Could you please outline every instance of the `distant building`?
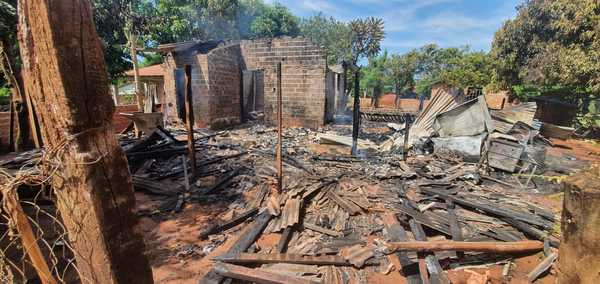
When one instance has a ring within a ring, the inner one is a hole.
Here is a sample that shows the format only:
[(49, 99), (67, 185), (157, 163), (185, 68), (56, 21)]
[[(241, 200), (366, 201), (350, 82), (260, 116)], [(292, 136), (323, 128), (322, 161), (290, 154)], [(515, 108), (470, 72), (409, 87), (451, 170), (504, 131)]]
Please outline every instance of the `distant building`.
[(191, 84), (195, 122), (199, 126), (219, 127), (236, 124), (248, 118), (250, 113), (264, 111), (266, 122), (276, 123), (277, 74), (276, 67), (278, 62), (282, 62), (282, 74), (283, 120), (285, 127), (302, 126), (316, 128), (332, 120), (338, 96), (343, 95), (343, 78), (339, 72), (328, 69), (325, 50), (308, 39), (286, 37), (230, 42), (188, 42), (160, 45), (156, 50), (164, 55), (164, 64), (165, 104), (174, 109), (168, 115), (170, 120), (184, 120), (185, 65), (191, 65)]

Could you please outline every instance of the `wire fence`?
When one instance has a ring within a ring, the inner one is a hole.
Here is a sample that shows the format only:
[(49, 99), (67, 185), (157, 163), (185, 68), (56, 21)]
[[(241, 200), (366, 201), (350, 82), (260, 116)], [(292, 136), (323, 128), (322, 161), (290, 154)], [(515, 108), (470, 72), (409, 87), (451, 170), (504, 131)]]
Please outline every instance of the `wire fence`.
[(50, 279), (50, 282), (67, 283), (81, 283), (74, 256), (75, 252), (68, 239), (67, 232), (56, 205), (56, 197), (50, 185), (52, 175), (56, 174), (59, 165), (56, 153), (44, 153), (35, 158), (27, 160), (16, 167), (0, 167), (0, 198), (1, 202), (0, 213), (0, 283), (29, 283), (42, 281)]

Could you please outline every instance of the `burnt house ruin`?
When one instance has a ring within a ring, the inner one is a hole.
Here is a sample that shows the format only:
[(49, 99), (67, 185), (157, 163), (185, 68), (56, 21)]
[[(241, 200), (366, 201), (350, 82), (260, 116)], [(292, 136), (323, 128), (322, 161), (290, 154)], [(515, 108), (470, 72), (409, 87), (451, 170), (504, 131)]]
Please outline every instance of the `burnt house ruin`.
[(208, 126), (216, 128), (238, 124), (260, 112), (264, 112), (266, 122), (272, 123), (276, 122), (277, 63), (282, 62), (283, 123), (288, 126), (299, 126), (316, 128), (332, 120), (336, 107), (336, 103), (344, 93), (343, 72), (330, 70), (327, 65), (326, 51), (307, 38), (292, 38), (288, 37), (238, 41), (234, 42), (188, 42), (160, 45), (157, 50), (164, 54), (165, 82), (165, 104), (163, 111), (168, 121), (184, 121), (185, 65), (191, 65), (191, 84), (195, 124), (200, 127)]

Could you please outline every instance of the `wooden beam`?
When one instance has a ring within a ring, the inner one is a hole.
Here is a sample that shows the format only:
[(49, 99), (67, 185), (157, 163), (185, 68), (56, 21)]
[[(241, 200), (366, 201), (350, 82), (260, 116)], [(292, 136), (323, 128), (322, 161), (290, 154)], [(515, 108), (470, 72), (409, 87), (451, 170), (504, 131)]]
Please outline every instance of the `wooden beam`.
[(247, 219), (253, 216), (258, 212), (258, 208), (252, 208), (221, 224), (217, 224), (208, 228), (200, 234), (199, 239), (205, 239), (209, 236), (229, 229), (234, 227), (243, 222)]
[(281, 235), (280, 239), (277, 246), (276, 251), (279, 253), (283, 253), (287, 250), (288, 242), (289, 242), (294, 231), (295, 225), (291, 226), (286, 227)]
[(195, 121), (194, 116), (193, 99), (192, 90), (191, 65), (185, 65), (185, 101), (186, 121), (187, 135), (188, 155), (190, 162), (191, 171), (192, 179), (193, 181), (197, 176), (197, 164), (195, 154), (194, 126)]
[(247, 232), (244, 232), (236, 242), (229, 250), (226, 254), (238, 254), (244, 252), (258, 239), (272, 217), (273, 216), (266, 211), (262, 211), (264, 212), (260, 213)]
[(409, 242), (392, 242), (387, 244), (388, 248), (393, 251), (446, 251), (451, 250), (475, 252), (509, 253), (516, 253), (533, 252), (543, 250), (543, 243), (538, 241), (527, 241), (505, 242), (470, 242), (448, 241), (413, 241)]
[(219, 256), (214, 258), (214, 260), (230, 263), (239, 264), (257, 264), (280, 263), (300, 264), (309, 265), (323, 265), (346, 266), (352, 266), (352, 264), (345, 260), (343, 257), (335, 255), (308, 256), (297, 254), (290, 254), (274, 253), (268, 254), (246, 253), (239, 253), (241, 254), (233, 255)]
[(21, 238), (21, 242), (25, 251), (29, 257), (33, 266), (43, 284), (51, 284), (58, 283), (52, 274), (43, 254), (42, 253), (27, 217), (21, 206), (17, 196), (16, 190), (10, 190), (5, 192), (4, 198), (7, 205), (8, 212), (15, 223)]
[[(258, 216), (249, 229), (243, 232), (234, 244), (222, 257), (229, 257), (243, 253), (256, 241), (273, 216), (266, 211), (261, 212)], [(205, 284), (220, 283), (224, 280), (223, 277), (227, 275), (218, 274), (215, 266), (201, 278), (199, 282), (201, 284)]]
[(359, 78), (360, 70), (356, 70), (354, 78), (354, 94), (353, 111), (353, 115), (352, 126), (353, 124), (352, 133), (352, 140), (351, 155), (356, 157), (358, 149), (358, 139), (360, 123), (360, 98), (359, 91), (360, 93), (359, 86)]
[(283, 159), (282, 148), (283, 131), (282, 122), (283, 119), (282, 114), (282, 63), (278, 61), (277, 66), (277, 134), (278, 136), (276, 152), (276, 158), (277, 180), (277, 186), (278, 192), (282, 192), (283, 186), (283, 174), (282, 157)]
[(311, 281), (309, 280), (291, 276), (278, 274), (257, 269), (252, 269), (241, 266), (223, 263), (217, 263), (215, 266), (215, 271), (220, 275), (240, 280), (262, 284), (318, 284), (318, 282)]
[(143, 238), (133, 230), (138, 220), (133, 210), (135, 201), (126, 158), (114, 134), (112, 123), (114, 107), (110, 93), (102, 46), (94, 25), (92, 9), (89, 0), (66, 0), (56, 1), (34, 0), (19, 0), (19, 43), (26, 94), (33, 100), (48, 153), (61, 153), (54, 158), (61, 160), (60, 175), (52, 175), (52, 185), (57, 198), (57, 206), (66, 228), (82, 282), (101, 283), (153, 283), (152, 271), (145, 256)]

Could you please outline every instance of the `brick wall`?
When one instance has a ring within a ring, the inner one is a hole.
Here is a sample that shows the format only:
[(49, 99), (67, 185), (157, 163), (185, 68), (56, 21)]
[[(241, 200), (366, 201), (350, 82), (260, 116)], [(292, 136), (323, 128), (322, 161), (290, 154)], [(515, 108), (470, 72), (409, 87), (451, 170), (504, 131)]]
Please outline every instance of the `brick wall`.
[(277, 79), (276, 68), (277, 62), (282, 61), (282, 93), (284, 126), (302, 126), (316, 128), (324, 124), (325, 114), (325, 100), (326, 56), (324, 50), (306, 38), (279, 38), (275, 39), (266, 39), (247, 41), (242, 41), (240, 45), (244, 69), (257, 70), (264, 70), (265, 117), (268, 123), (276, 123), (276, 94)]
[(240, 55), (239, 44), (216, 48), (206, 54), (194, 52), (179, 53), (174, 56), (166, 56), (165, 65), (168, 70), (165, 75), (165, 98), (169, 120), (177, 121), (176, 76), (175, 68), (183, 69), (185, 65), (191, 65), (192, 92), (195, 123), (197, 127), (220, 127), (240, 123), (240, 92), (239, 85), (240, 79), (239, 68)]
[[(176, 76), (174, 70), (188, 64), (192, 66), (192, 84), (193, 102), (196, 125), (200, 127), (219, 127), (239, 123), (241, 114), (240, 97), (240, 70), (262, 70), (264, 98), (264, 109), (267, 122), (276, 123), (276, 63), (283, 60), (282, 69), (283, 116), (285, 126), (303, 126), (315, 128), (325, 124), (325, 102), (326, 56), (322, 48), (303, 38), (278, 38), (247, 41), (217, 47), (206, 53), (200, 53), (196, 51), (180, 52), (165, 58), (165, 77), (166, 105), (171, 104), (173, 109), (177, 107), (176, 90)], [(176, 120), (176, 111), (167, 111), (171, 120)]]
[(211, 50), (207, 55), (197, 55), (206, 59), (208, 70), (209, 89), (208, 96), (203, 96), (209, 100), (210, 108), (208, 121), (212, 128), (219, 128), (240, 123), (241, 113), (240, 90), (241, 75), (240, 72), (240, 48), (238, 44), (228, 46), (221, 47)]

